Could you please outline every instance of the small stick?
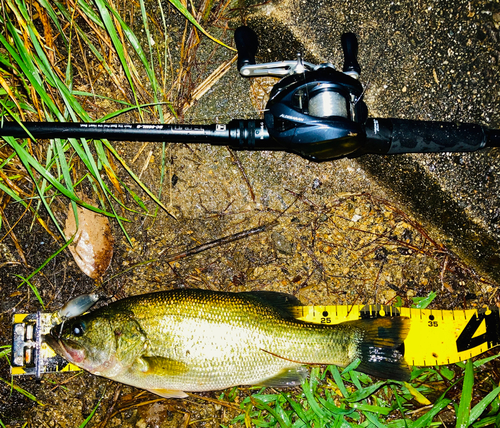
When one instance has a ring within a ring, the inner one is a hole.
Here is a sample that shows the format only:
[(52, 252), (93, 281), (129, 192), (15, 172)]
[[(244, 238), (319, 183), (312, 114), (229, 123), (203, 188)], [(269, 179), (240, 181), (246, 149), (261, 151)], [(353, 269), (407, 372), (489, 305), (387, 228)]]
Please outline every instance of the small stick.
[[(220, 246), (241, 239), (257, 234), (264, 232), (273, 228), (277, 225), (277, 222), (273, 222), (266, 225), (261, 226), (241, 232), (218, 239), (195, 247), (189, 249), (185, 251), (165, 256), (165, 262), (170, 262), (174, 261), (196, 254), (214, 247)], [(163, 256), (164, 250), (159, 253), (159, 257)]]
[(110, 420), (111, 416), (115, 414), (116, 413), (113, 413), (114, 409), (120, 395), (122, 387), (122, 384), (118, 384), (118, 385), (115, 390), (113, 397), (111, 406), (107, 409), (104, 419), (99, 426), (103, 428), (107, 426), (108, 421)]
[(190, 392), (186, 392), (190, 397), (198, 399), (223, 406), (227, 407), (228, 408), (238, 410), (240, 409), (238, 405), (233, 403), (221, 400), (209, 398), (209, 397), (198, 395)]
[(245, 170), (238, 157), (234, 151), (229, 148), (227, 148), (231, 156), (233, 163), (237, 166), (240, 171), (249, 191), (251, 197), (253, 202), (255, 202), (255, 195)]

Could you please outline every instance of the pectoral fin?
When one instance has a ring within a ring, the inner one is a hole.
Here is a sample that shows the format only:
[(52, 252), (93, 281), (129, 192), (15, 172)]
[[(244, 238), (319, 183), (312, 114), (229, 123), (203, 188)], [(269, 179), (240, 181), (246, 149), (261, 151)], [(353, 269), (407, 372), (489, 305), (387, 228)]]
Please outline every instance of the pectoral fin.
[(145, 374), (161, 376), (174, 376), (182, 374), (187, 372), (188, 368), (186, 364), (182, 362), (167, 358), (163, 357), (155, 356), (150, 357), (142, 356), (143, 357), (137, 358), (136, 362), (140, 371)]
[(155, 389), (151, 388), (152, 389), (148, 389), (148, 391), (165, 398), (185, 398), (189, 396), (184, 392), (179, 390), (172, 390), (160, 388)]

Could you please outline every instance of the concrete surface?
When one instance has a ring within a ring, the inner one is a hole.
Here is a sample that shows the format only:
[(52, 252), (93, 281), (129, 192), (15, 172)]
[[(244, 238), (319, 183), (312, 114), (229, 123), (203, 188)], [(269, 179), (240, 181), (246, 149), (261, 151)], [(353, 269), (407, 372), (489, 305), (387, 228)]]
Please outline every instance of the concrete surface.
[[(285, 0), (268, 4), (247, 21), (258, 33), (262, 45), (260, 61), (293, 58), (297, 51), (305, 52), (305, 57), (317, 62), (331, 62), (342, 68), (340, 37), (343, 32), (353, 32), (358, 35), (361, 79), (366, 88), (365, 98), (371, 117), (391, 117), (411, 119), (478, 123), (495, 128), (500, 128), (500, 96), (499, 3), (490, 1), (404, 1), (370, 2)], [(360, 167), (438, 235), (447, 246), (489, 278), (498, 281), (500, 277), (500, 150), (496, 148), (472, 154), (442, 154), (387, 156), (366, 156), (356, 160)]]

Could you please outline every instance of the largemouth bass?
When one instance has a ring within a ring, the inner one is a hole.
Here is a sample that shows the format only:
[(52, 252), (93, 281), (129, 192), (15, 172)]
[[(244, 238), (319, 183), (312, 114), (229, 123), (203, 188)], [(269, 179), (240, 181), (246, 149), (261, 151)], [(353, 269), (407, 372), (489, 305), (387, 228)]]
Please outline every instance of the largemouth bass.
[(232, 293), (193, 289), (181, 289), (129, 297), (81, 316), (73, 318), (53, 328), (45, 340), (57, 353), (72, 363), (94, 374), (147, 390), (164, 397), (186, 397), (185, 392), (219, 390), (238, 385), (289, 386), (300, 384), (307, 374), (306, 364), (333, 364), (344, 367), (359, 358), (358, 370), (380, 377), (401, 380), (409, 379), (409, 370), (403, 358), (402, 344), (409, 330), (409, 319), (400, 317), (353, 321), (335, 325), (321, 325), (299, 321), (293, 317), (292, 307), (301, 305), (300, 301), (291, 295), (272, 292), (252, 292)]

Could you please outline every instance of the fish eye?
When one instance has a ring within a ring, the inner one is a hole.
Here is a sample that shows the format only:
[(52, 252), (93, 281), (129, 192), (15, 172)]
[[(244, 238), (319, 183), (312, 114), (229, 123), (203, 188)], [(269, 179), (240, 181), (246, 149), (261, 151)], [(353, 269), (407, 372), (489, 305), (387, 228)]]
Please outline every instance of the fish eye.
[(82, 337), (85, 332), (85, 326), (83, 322), (76, 322), (78, 323), (74, 323), (71, 328), (72, 334), (77, 337)]

